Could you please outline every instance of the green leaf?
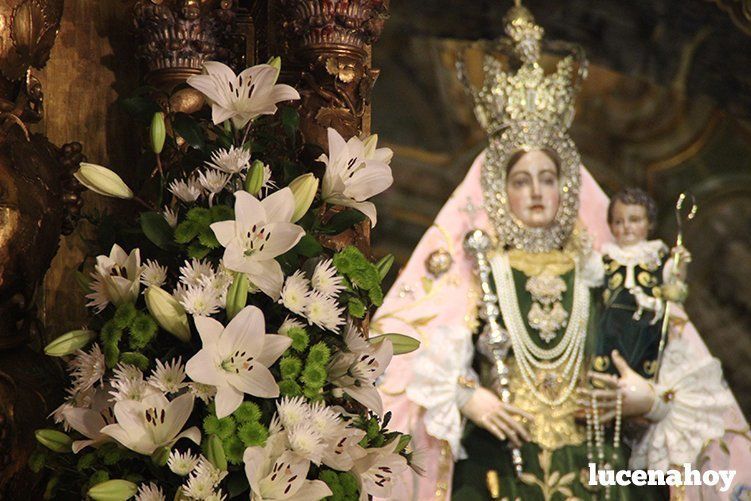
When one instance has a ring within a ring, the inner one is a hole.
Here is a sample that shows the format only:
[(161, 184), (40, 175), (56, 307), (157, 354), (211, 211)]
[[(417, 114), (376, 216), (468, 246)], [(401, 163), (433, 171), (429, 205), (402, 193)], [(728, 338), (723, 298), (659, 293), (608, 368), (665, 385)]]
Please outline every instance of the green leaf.
[(145, 212), (140, 214), (140, 222), (141, 228), (145, 236), (160, 249), (168, 250), (173, 241), (173, 231), (162, 215), (157, 212)]
[(199, 233), (199, 240), (200, 244), (210, 249), (214, 249), (220, 247), (220, 244), (211, 228), (207, 227)]
[(418, 349), (420, 345), (420, 341), (411, 337), (401, 334), (393, 333), (390, 333), (370, 338), (369, 341), (371, 345), (378, 344), (387, 339), (391, 341), (393, 348), (393, 354), (397, 355), (409, 353)]
[(188, 220), (193, 221), (203, 226), (209, 225), (212, 221), (212, 216), (210, 210), (202, 207), (196, 207), (191, 209), (187, 212), (186, 217)]
[(214, 206), (209, 209), (211, 220), (211, 222), (217, 222), (226, 220), (230, 220), (234, 219), (234, 212), (233, 208), (223, 204), (219, 204)]
[(297, 110), (291, 107), (282, 107), (280, 111), (281, 118), (282, 124), (284, 128), (286, 133), (292, 138), (299, 127), (300, 118)]
[(376, 265), (381, 281), (385, 278), (392, 266), (394, 261), (394, 257), (393, 254), (388, 254), (378, 261)]
[(359, 298), (355, 297), (350, 297), (348, 303), (348, 311), (350, 315), (356, 318), (363, 318), (365, 314), (366, 309), (364, 304)]
[(365, 215), (359, 211), (349, 209), (338, 213), (333, 216), (326, 225), (322, 228), (322, 232), (328, 234), (338, 234), (352, 227), (365, 219)]
[(176, 113), (172, 121), (173, 130), (185, 140), (187, 144), (196, 149), (201, 150), (205, 150), (205, 142), (202, 129), (198, 122), (188, 115), (183, 113)]
[(198, 242), (194, 242), (189, 245), (188, 250), (188, 256), (191, 258), (202, 259), (208, 255), (211, 250), (203, 246)]
[(202, 226), (196, 222), (191, 220), (187, 220), (180, 223), (176, 228), (174, 234), (174, 238), (177, 243), (186, 244), (190, 242), (198, 236), (202, 229)]
[(125, 112), (136, 120), (145, 124), (149, 124), (151, 121), (155, 113), (162, 111), (156, 101), (146, 96), (140, 95), (136, 96), (125, 98), (118, 101), (119, 105), (125, 110)]
[(306, 234), (301, 239), (293, 248), (292, 251), (298, 254), (308, 258), (316, 256), (320, 254), (323, 250), (322, 246), (318, 242), (313, 236)]

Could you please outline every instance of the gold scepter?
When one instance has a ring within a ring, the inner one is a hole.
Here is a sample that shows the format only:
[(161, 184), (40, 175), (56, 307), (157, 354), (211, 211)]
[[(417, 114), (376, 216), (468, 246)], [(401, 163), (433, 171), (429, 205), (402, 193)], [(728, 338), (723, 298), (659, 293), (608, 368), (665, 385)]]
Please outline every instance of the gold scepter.
[[(684, 214), (686, 214), (685, 220), (690, 221), (694, 219), (698, 209), (695, 198), (692, 194), (680, 193), (675, 206), (675, 213), (678, 231), (674, 248), (679, 250), (683, 245), (683, 226)], [(654, 380), (658, 382), (658, 377), (667, 340), (670, 316), (670, 307), (671, 301), (666, 300), (665, 309), (661, 329), (661, 336), (658, 351), (657, 365), (654, 376)], [(672, 257), (674, 273), (678, 273), (679, 267), (681, 263), (681, 252), (674, 252)], [(690, 208), (684, 211), (684, 202), (690, 197)]]
[[(480, 352), (494, 362), (496, 373), (496, 391), (503, 403), (510, 403), (511, 395), (509, 388), (509, 370), (505, 362), (511, 343), (509, 336), (501, 327), (499, 321), (500, 309), (497, 296), (494, 292), (491, 281), (491, 268), (487, 256), (487, 251), (492, 247), (492, 242), (488, 234), (481, 230), (476, 229), (467, 233), (464, 240), (464, 248), (475, 257), (482, 290), (482, 303), (483, 307), (480, 311), (481, 316), (486, 320), (487, 343)], [(517, 476), (521, 476), (523, 469), (523, 460), (520, 448), (514, 446), (511, 450), (513, 463)]]

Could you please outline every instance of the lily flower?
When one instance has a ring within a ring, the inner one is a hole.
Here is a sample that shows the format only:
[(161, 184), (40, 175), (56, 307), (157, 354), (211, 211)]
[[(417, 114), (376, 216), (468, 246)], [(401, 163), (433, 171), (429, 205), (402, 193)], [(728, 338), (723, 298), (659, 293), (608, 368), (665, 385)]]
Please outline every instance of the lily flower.
[(140, 279), (144, 269), (141, 263), (139, 248), (134, 249), (128, 254), (116, 243), (111, 250), (109, 256), (101, 255), (96, 258), (95, 272), (91, 274), (93, 279), (91, 286), (93, 292), (85, 296), (90, 300), (87, 306), (94, 307), (97, 312), (101, 312), (109, 303), (119, 306), (124, 303), (135, 302), (138, 297), (140, 289)]
[(305, 233), (300, 226), (290, 223), (295, 207), (294, 196), (289, 188), (285, 188), (268, 196), (261, 201), (243, 190), (235, 193), (235, 219), (213, 223), (211, 227), (217, 239), (225, 249), (223, 258), (225, 267), (230, 270), (246, 273), (250, 281), (262, 291), (276, 301), (279, 297), (284, 279), (281, 265), (274, 259), (295, 246)]
[(367, 455), (355, 462), (352, 471), (359, 480), (361, 487), (361, 500), (366, 500), (370, 497), (388, 499), (392, 498), (392, 489), (394, 485), (394, 481), (408, 466), (406, 459), (395, 451), (400, 440), (396, 439), (383, 447), (366, 449)]
[(286, 433), (278, 432), (269, 436), (265, 446), (250, 447), (245, 450), (243, 457), (245, 465), (245, 470), (251, 489), (251, 501), (274, 501), (278, 500), (295, 501), (317, 501), (333, 494), (325, 482), (318, 480), (306, 480), (311, 462), (286, 449)]
[(394, 181), (389, 163), (391, 156), (391, 150), (387, 148), (375, 149), (375, 140), (369, 139), (367, 145), (357, 137), (353, 137), (347, 141), (333, 128), (328, 128), (329, 155), (323, 154), (317, 160), (325, 163), (326, 167), (322, 183), (322, 199), (329, 203), (353, 208), (365, 214), (375, 227), (377, 220), (376, 209), (374, 204), (365, 200), (386, 190)]
[(201, 434), (196, 426), (180, 432), (190, 416), (194, 405), (194, 396), (190, 393), (186, 393), (170, 401), (161, 393), (147, 396), (142, 401), (126, 400), (118, 401), (114, 407), (114, 413), (116, 420), (116, 424), (110, 424), (101, 429), (101, 433), (110, 436), (126, 447), (140, 454), (151, 455), (155, 450), (166, 446), (170, 447), (179, 439), (185, 437), (200, 445)]
[(217, 387), (215, 400), (217, 417), (222, 418), (229, 415), (239, 407), (245, 394), (263, 398), (276, 398), (279, 394), (279, 388), (268, 367), (278, 359), (291, 343), (291, 339), (285, 336), (266, 334), (263, 313), (256, 306), (247, 306), (238, 313), (225, 328), (221, 323), (209, 317), (195, 317), (194, 321), (203, 343), (202, 349), (186, 363), (186, 373), (193, 381)]
[(212, 107), (212, 122), (217, 125), (229, 119), (237, 129), (241, 129), (249, 122), (259, 116), (273, 114), (277, 111), (277, 102), (300, 99), (300, 95), (292, 86), (276, 83), (279, 73), (279, 69), (267, 64), (261, 64), (246, 69), (237, 75), (225, 64), (214, 61), (206, 61), (203, 66), (203, 74), (189, 77), (187, 83), (204, 94)]
[(106, 426), (115, 422), (112, 405), (108, 398), (108, 391), (101, 389), (95, 392), (91, 399), (91, 408), (79, 407), (72, 407), (65, 409), (62, 413), (66, 423), (72, 428), (88, 438), (85, 440), (77, 440), (72, 443), (72, 452), (77, 453), (84, 448), (91, 446), (96, 448), (100, 445), (113, 439), (100, 431)]
[(356, 327), (350, 325), (345, 336), (345, 341), (349, 350), (348, 352), (339, 352), (333, 358), (329, 366), (329, 377), (332, 383), (338, 386), (352, 398), (356, 400), (377, 414), (382, 415), (383, 411), (382, 400), (375, 386), (376, 379), (382, 375), (390, 362), (393, 355), (393, 347), (391, 341), (386, 339), (373, 346), (366, 341)]

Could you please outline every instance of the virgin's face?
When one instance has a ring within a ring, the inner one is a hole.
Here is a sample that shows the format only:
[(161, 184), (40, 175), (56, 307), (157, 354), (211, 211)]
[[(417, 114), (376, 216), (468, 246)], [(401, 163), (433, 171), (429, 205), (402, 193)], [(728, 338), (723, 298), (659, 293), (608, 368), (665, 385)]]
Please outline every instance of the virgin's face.
[(560, 200), (560, 194), (557, 168), (553, 160), (545, 152), (534, 150), (524, 154), (510, 169), (507, 178), (507, 192), (510, 210), (526, 227), (539, 228), (545, 228), (552, 224), (558, 211)]

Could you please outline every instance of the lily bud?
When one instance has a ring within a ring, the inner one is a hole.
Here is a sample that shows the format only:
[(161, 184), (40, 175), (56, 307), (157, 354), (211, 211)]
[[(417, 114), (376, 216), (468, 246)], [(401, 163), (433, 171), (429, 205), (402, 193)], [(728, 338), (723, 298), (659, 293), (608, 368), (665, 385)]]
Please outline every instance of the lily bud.
[(227, 462), (221, 439), (217, 436), (212, 434), (208, 438), (205, 443), (203, 448), (207, 459), (217, 468), (222, 471), (227, 471)]
[(125, 501), (134, 496), (138, 492), (138, 487), (135, 483), (120, 479), (115, 479), (100, 483), (90, 488), (87, 493), (90, 498), (96, 501)]
[(310, 207), (318, 190), (319, 181), (311, 172), (298, 177), (291, 182), (289, 186), (293, 194), (295, 202), (295, 208), (290, 222), (294, 223), (303, 217)]
[(150, 136), (152, 149), (156, 155), (160, 154), (162, 152), (166, 137), (166, 129), (164, 116), (164, 112), (156, 112), (152, 119), (150, 130)]
[(278, 70), (282, 69), (281, 68), (281, 58), (278, 56), (274, 56), (276, 57), (272, 57), (268, 60), (267, 64), (274, 67)]
[(130, 189), (118, 175), (109, 169), (99, 165), (82, 162), (77, 172), (74, 173), (74, 177), (83, 185), (90, 190), (103, 196), (125, 199), (129, 199), (133, 198), (133, 193)]
[(69, 436), (62, 432), (52, 429), (40, 429), (35, 431), (35, 437), (38, 442), (54, 452), (62, 453), (71, 452), (72, 440)]
[(372, 346), (387, 340), (392, 343), (393, 355), (397, 355), (409, 353), (418, 349), (421, 343), (417, 339), (402, 334), (390, 333), (369, 338), (368, 341)]
[(46, 355), (60, 357), (72, 354), (85, 346), (96, 337), (97, 333), (91, 330), (74, 330), (60, 336), (45, 346), (44, 351)]
[(227, 318), (232, 319), (246, 306), (249, 287), (249, 281), (246, 274), (242, 273), (236, 273), (234, 280), (227, 293), (226, 306)]
[(264, 178), (264, 164), (258, 160), (254, 160), (245, 180), (245, 191), (256, 197), (263, 186)]
[(281, 59), (278, 55), (274, 57), (270, 58), (267, 63), (268, 64), (273, 67), (276, 68), (277, 72), (276, 77), (273, 83), (275, 84), (279, 76), (281, 69)]
[(184, 342), (189, 342), (191, 335), (187, 315), (183, 307), (172, 295), (160, 288), (155, 286), (151, 286), (146, 291), (144, 295), (148, 310), (153, 317), (162, 328)]
[(171, 450), (170, 446), (165, 446), (156, 449), (151, 455), (151, 459), (154, 465), (158, 466), (162, 466), (168, 465), (167, 464)]

